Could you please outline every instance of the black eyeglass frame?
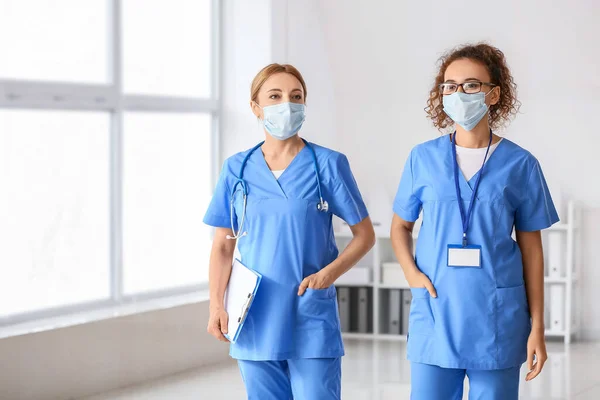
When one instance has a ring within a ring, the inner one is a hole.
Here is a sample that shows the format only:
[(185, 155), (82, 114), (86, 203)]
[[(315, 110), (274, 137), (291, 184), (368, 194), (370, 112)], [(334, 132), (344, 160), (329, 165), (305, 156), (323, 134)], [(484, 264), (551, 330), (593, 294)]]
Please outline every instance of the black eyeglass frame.
[[(465, 82), (458, 84), (460, 83), (449, 82), (445, 82), (439, 85), (438, 88), (441, 94), (444, 95), (449, 95), (453, 94), (457, 92), (459, 87), (462, 88), (463, 92), (469, 94), (473, 94), (480, 93), (484, 85), (487, 86), (494, 87), (498, 86), (498, 85), (488, 82), (484, 82), (473, 80)], [(476, 92), (467, 92), (463, 86), (464, 84), (475, 83), (479, 84), (479, 90)], [(456, 85), (456, 89), (453, 92), (449, 93), (444, 93), (443, 86), (449, 84)]]

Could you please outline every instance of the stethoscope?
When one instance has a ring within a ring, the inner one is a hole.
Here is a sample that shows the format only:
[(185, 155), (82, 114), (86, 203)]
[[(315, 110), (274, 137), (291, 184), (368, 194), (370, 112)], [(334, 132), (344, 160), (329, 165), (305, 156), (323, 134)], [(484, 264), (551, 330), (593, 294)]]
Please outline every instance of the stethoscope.
[[(239, 177), (233, 187), (230, 199), (230, 219), (233, 236), (227, 234), (226, 238), (235, 240), (247, 235), (247, 232), (243, 231), (243, 227), (245, 220), (247, 201), (248, 189), (246, 181), (243, 178), (244, 169), (249, 158), (259, 147), (263, 145), (264, 141), (252, 148), (244, 158), (240, 168)], [(316, 154), (312, 146), (304, 139), (302, 139), (305, 145), (311, 153), (313, 160), (313, 164), (315, 172), (319, 197), (319, 201), (316, 206), (317, 210), (327, 213), (329, 209), (328, 202), (324, 200), (322, 194), (320, 177), (316, 155)], [(238, 190), (241, 190), (243, 195), (243, 208), (238, 231), (236, 233), (234, 222), (234, 203), (235, 195)]]

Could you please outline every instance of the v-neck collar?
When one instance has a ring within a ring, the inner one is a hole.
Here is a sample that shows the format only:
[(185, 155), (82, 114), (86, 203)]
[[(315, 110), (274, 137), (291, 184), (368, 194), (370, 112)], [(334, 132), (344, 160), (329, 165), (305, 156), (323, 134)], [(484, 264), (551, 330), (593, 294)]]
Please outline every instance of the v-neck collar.
[(290, 162), (278, 179), (276, 179), (268, 165), (261, 147), (256, 150), (254, 156), (260, 158), (259, 164), (262, 164), (263, 169), (266, 170), (268, 178), (267, 179), (278, 188), (279, 192), (287, 199), (288, 197), (284, 190), (282, 186), (283, 179), (289, 174), (288, 172), (294, 165), (307, 149), (308, 146), (305, 144), (303, 148), (298, 152)]
[[(459, 183), (461, 191), (461, 198), (464, 193), (468, 193), (469, 197), (472, 195), (474, 188), (475, 183), (477, 179), (481, 173), (482, 169), (481, 168), (467, 181), (462, 172), (463, 171), (459, 171)], [(491, 155), (489, 155), (485, 163), (485, 170), (489, 171), (491, 161), (496, 159), (494, 157), (504, 146), (503, 142), (507, 139), (501, 138), (501, 140), (497, 143), (497, 147)], [(447, 144), (446, 146), (448, 149), (447, 153), (450, 161), (450, 171), (453, 179), (454, 179), (453, 170), (454, 166), (454, 162), (452, 154), (453, 151), (452, 144), (451, 134), (449, 134), (450, 140), (447, 140)], [(480, 186), (478, 190), (478, 194), (483, 190), (480, 182)], [(485, 180), (485, 177), (482, 177), (482, 180)], [(478, 198), (479, 196), (475, 196)]]

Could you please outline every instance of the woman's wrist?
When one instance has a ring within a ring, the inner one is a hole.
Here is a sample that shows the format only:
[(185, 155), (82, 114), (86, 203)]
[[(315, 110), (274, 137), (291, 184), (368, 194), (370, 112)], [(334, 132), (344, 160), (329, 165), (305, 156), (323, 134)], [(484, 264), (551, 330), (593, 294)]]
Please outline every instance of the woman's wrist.
[(336, 268), (333, 263), (327, 266), (318, 272), (318, 273), (321, 277), (321, 278), (327, 285), (328, 286), (332, 285), (342, 274), (343, 273), (337, 273)]
[(416, 265), (412, 265), (405, 268), (403, 268), (403, 270), (404, 274), (407, 279), (420, 273), (420, 271), (417, 267)]
[(215, 311), (219, 310), (224, 309), (224, 302), (223, 295), (220, 299), (220, 301), (218, 297), (211, 297), (209, 300), (209, 310), (211, 311)]
[(544, 332), (545, 330), (544, 322), (543, 319), (532, 319), (532, 331)]

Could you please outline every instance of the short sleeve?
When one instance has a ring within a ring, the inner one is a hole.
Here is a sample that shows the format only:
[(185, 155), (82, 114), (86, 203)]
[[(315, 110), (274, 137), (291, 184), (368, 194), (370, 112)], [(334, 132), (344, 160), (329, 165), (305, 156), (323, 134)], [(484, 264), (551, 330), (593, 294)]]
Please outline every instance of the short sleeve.
[[(210, 203), (203, 220), (205, 224), (215, 227), (227, 228), (231, 228), (230, 209), (230, 186), (227, 177), (229, 172), (227, 160), (223, 166)], [(237, 225), (236, 218), (234, 214), (234, 227)]]
[(331, 175), (331, 193), (329, 198), (324, 199), (329, 202), (331, 212), (346, 222), (350, 226), (356, 225), (369, 215), (350, 167), (347, 157), (342, 154), (334, 154), (331, 157), (332, 168)]
[(393, 212), (404, 220), (410, 222), (415, 222), (418, 218), (421, 210), (422, 204), (421, 200), (414, 194), (413, 154), (413, 153), (412, 151), (406, 162), (393, 205)]
[(525, 196), (516, 211), (515, 222), (515, 229), (521, 231), (536, 231), (548, 228), (560, 220), (551, 197), (548, 187), (540, 166), (536, 159), (531, 171), (525, 189)]

